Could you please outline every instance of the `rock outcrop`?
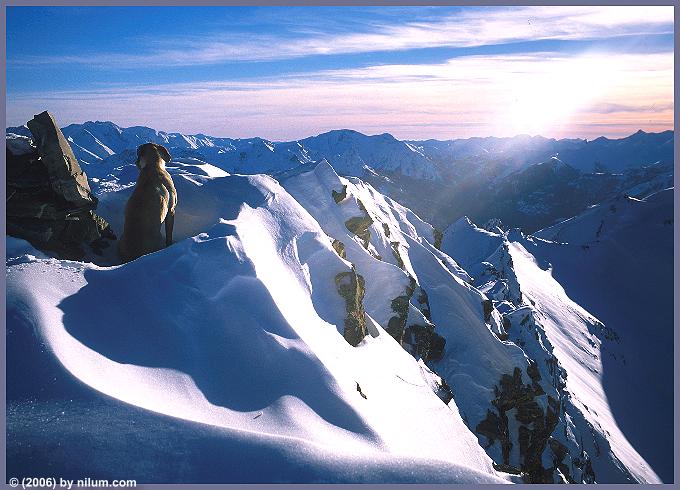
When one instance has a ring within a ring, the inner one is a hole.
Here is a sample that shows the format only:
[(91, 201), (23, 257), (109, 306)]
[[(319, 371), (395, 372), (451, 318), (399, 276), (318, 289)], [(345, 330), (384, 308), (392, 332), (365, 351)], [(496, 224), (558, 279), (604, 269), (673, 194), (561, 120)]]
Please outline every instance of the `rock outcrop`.
[(86, 174), (82, 170), (68, 143), (51, 114), (45, 111), (26, 123), (33, 137), (32, 140), (23, 136), (11, 136), (12, 144), (8, 144), (6, 152), (7, 166), (7, 234), (26, 240), (39, 249), (65, 259), (81, 260), (91, 253), (100, 255), (115, 237), (108, 223), (93, 212), (98, 202), (90, 189)]
[(343, 189), (340, 193), (334, 190), (332, 190), (332, 194), (334, 201), (338, 204), (344, 200), (347, 196), (347, 185), (343, 185)]
[(364, 248), (368, 249), (370, 241), (371, 235), (369, 227), (373, 224), (373, 219), (369, 216), (362, 202), (357, 199), (357, 203), (360, 209), (364, 214), (363, 216), (353, 217), (346, 221), (345, 225), (348, 230), (362, 240)]
[(344, 323), (344, 338), (351, 346), (357, 346), (367, 334), (367, 330), (363, 300), (365, 292), (365, 283), (364, 278), (353, 269), (348, 272), (342, 272), (336, 275), (335, 280), (338, 292), (345, 300), (347, 314)]
[(406, 288), (405, 293), (395, 298), (391, 302), (391, 307), (395, 314), (389, 319), (386, 331), (401, 344), (402, 344), (408, 316), (410, 300), (414, 293), (417, 284), (413, 277), (409, 276), (409, 284)]

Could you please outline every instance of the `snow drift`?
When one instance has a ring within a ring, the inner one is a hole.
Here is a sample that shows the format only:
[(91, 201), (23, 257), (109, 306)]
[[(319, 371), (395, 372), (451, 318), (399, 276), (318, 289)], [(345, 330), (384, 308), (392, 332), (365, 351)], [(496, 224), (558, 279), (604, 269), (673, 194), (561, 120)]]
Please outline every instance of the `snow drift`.
[[(196, 444), (195, 450), (213, 460), (215, 444), (228, 455), (242, 447), (245, 453), (238, 458), (246, 466), (230, 473), (190, 463), (178, 474), (179, 481), (285, 482), (324, 481), (423, 482), (502, 482), (490, 461), (464, 423), (453, 400), (446, 404), (432, 390), (438, 378), (410, 355), (367, 314), (371, 333), (355, 348), (342, 337), (346, 306), (333, 281), (339, 273), (352, 271), (352, 265), (338, 255), (320, 225), (274, 179), (264, 176), (210, 176), (221, 172), (204, 166), (202, 172), (191, 173), (181, 164), (172, 169), (180, 199), (175, 230), (179, 243), (122, 266), (107, 267), (36, 257), (14, 243), (15, 256), (8, 259), (8, 346), (36, 359), (11, 359), (22, 365), (46, 363), (45, 357), (55, 357), (54, 372), (68, 386), (83, 384), (94, 390), (85, 396), (93, 413), (83, 418), (83, 430), (92, 434), (108, 398), (197, 425), (181, 425), (181, 433), (209, 431), (206, 445)], [(19, 407), (29, 403), (38, 412), (70, 413), (69, 390), (45, 395), (38, 373), (32, 370), (25, 382), (35, 390), (13, 386), (8, 390), (10, 432), (27, 416)], [(142, 482), (159, 482), (169, 471), (161, 460), (144, 469), (135, 464), (133, 454), (117, 463), (116, 470)], [(116, 224), (129, 188), (123, 188), (104, 196), (102, 210)], [(168, 437), (140, 428), (136, 436), (141, 446), (158, 445), (164, 453)], [(11, 436), (8, 450), (9, 466), (22, 464), (20, 443)], [(34, 448), (33, 462), (46, 464), (54, 459), (47, 444)], [(48, 425), (46, 438), (60, 439), (63, 428)], [(144, 416), (149, 427), (176, 422)], [(61, 442), (67, 451), (79, 445), (72, 435)], [(120, 425), (119, 411), (109, 410), (106, 418)], [(82, 467), (71, 467), (71, 472), (90, 470), (84, 457)], [(48, 353), (34, 353), (38, 344)], [(115, 442), (97, 441), (115, 448)], [(311, 469), (294, 472), (302, 465)]]

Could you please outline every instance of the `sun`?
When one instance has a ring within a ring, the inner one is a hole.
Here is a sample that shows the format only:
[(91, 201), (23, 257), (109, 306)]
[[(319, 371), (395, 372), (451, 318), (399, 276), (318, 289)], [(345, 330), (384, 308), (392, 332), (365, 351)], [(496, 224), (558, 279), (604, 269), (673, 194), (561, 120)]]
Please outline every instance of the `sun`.
[(565, 126), (576, 113), (585, 109), (605, 93), (615, 77), (616, 69), (612, 61), (603, 56), (590, 55), (571, 59), (551, 59), (539, 62), (541, 66), (534, 66), (534, 70), (524, 71), (514, 74), (509, 84), (508, 103), (504, 119), (506, 131), (513, 134), (547, 135), (558, 131), (560, 127)]

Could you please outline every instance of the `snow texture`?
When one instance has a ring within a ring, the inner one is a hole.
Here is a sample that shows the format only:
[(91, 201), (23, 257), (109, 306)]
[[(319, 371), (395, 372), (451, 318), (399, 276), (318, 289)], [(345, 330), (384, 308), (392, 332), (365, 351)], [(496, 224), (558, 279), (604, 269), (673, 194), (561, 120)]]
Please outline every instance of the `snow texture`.
[[(133, 433), (145, 451), (154, 444), (169, 452), (172, 438), (192, 438), (193, 458), (173, 476), (181, 481), (262, 482), (503, 482), (485, 453), (463, 421), (454, 402), (445, 405), (431, 389), (430, 382), (417, 360), (404, 351), (378, 324), (356, 349), (341, 337), (345, 306), (333, 283), (336, 273), (350, 270), (350, 264), (338, 256), (318, 222), (270, 176), (220, 175), (212, 166), (179, 164), (171, 169), (180, 198), (175, 227), (176, 245), (124, 265), (108, 267), (44, 258), (13, 239), (8, 245), (8, 347), (23, 349), (20, 362), (14, 355), (9, 370), (52, 362), (50, 375), (70, 387), (46, 394), (36, 366), (8, 387), (10, 421), (9, 466), (23, 464), (21, 442), (38, 437), (35, 417), (55, 417), (64, 423), (51, 425), (33, 451), (32, 461), (53, 465), (49, 442), (58, 440), (67, 452), (79, 447), (78, 437), (62, 424), (73, 424), (74, 413), (86, 411), (81, 430), (117, 454), (125, 443), (117, 438), (110, 441), (98, 426), (103, 415), (111, 429), (124, 424), (125, 413), (133, 411), (140, 425)], [(164, 482), (178, 456), (143, 468), (130, 458), (117, 455), (116, 470), (144, 482)], [(104, 193), (100, 212), (115, 226), (121, 223), (122, 208), (130, 187)], [(244, 466), (229, 472), (196, 463), (196, 457), (216, 461), (215, 449), (237, 456)], [(71, 473), (104, 465), (88, 455), (79, 464), (69, 462)], [(69, 390), (88, 386), (84, 400), (72, 401)], [(412, 216), (411, 232), (429, 227)], [(396, 277), (405, 273), (390, 264), (379, 262)], [(174, 436), (147, 429), (171, 426)], [(123, 409), (107, 409), (111, 399), (125, 404)], [(205, 444), (195, 440), (204, 433)]]
[[(98, 212), (117, 230), (123, 230), (123, 210), (137, 177), (135, 147), (149, 141), (170, 147), (174, 159), (168, 166), (179, 196), (173, 246), (120, 266), (113, 247), (93, 263), (56, 260), (15, 238), (7, 237), (8, 469), (107, 478), (125, 475), (142, 483), (185, 482), (212, 483), (502, 483), (522, 481), (507, 471), (544, 469), (550, 481), (655, 483), (672, 479), (672, 462), (662, 449), (672, 442), (672, 430), (659, 430), (672, 421), (672, 391), (662, 373), (672, 372), (672, 274), (666, 266), (672, 254), (672, 188), (641, 199), (621, 196), (531, 236), (490, 226), (481, 229), (464, 216), (446, 229), (440, 247), (433, 227), (361, 178), (396, 176), (432, 181), (440, 179), (439, 165), (447, 156), (509, 158), (507, 173), (530, 164), (530, 159), (559, 148), (559, 158), (550, 159), (550, 169), (587, 172), (603, 166), (613, 170), (638, 166), (649, 136), (640, 133), (623, 140), (470, 139), (451, 142), (400, 142), (388, 134), (368, 136), (349, 130), (334, 131), (296, 142), (272, 142), (258, 138), (244, 140), (161, 132), (145, 127), (121, 128), (109, 122), (90, 122), (63, 128), (99, 199)], [(531, 386), (533, 409), (549, 420), (552, 408), (558, 407), (553, 426), (541, 441), (537, 461), (527, 461), (523, 436), (537, 428), (517, 406), (497, 415), (507, 418), (506, 430), (498, 439), (480, 429), (501, 408), (504, 382), (516, 375), (521, 389)], [(363, 278), (366, 336), (355, 348), (343, 337), (348, 306), (336, 287), (337, 276), (352, 272)], [(442, 351), (425, 357), (408, 341), (414, 329), (430, 332)], [(7, 147), (17, 154), (30, 150), (27, 127), (8, 128)], [(636, 189), (635, 196), (665, 184), (663, 176)], [(619, 157), (634, 148), (629, 159), (600, 158), (613, 144)], [(664, 161), (668, 135), (660, 132), (658, 161)]]

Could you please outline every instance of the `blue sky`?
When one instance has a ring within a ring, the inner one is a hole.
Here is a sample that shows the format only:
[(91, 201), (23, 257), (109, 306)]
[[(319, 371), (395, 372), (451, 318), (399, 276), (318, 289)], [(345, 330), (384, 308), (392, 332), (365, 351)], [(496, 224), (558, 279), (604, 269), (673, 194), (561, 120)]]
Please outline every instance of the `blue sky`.
[(400, 138), (447, 138), (527, 133), (558, 137), (621, 136), (641, 128), (650, 131), (673, 128), (673, 7), (379, 7), (7, 7), (7, 125), (20, 124), (47, 107), (64, 124), (89, 120), (111, 120), (123, 126), (141, 124), (164, 130), (238, 137), (260, 136), (272, 139), (294, 139), (345, 126), (368, 133), (389, 132)]

